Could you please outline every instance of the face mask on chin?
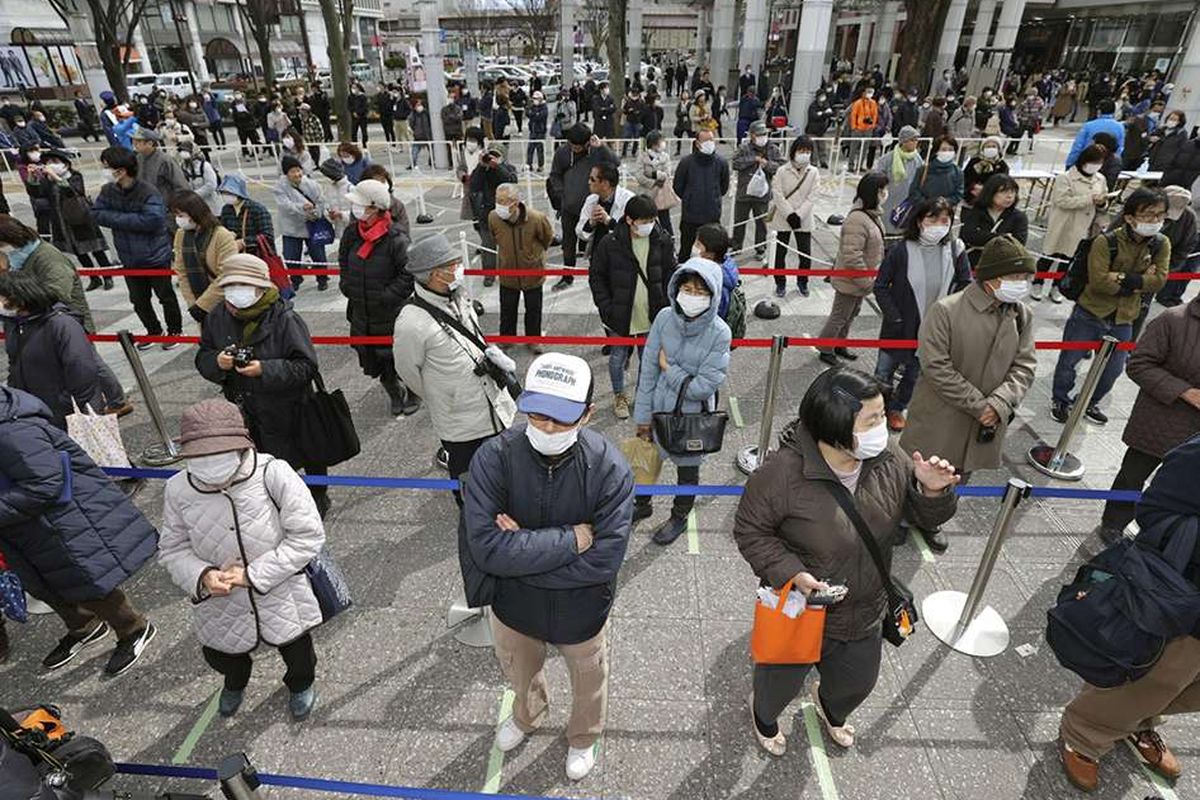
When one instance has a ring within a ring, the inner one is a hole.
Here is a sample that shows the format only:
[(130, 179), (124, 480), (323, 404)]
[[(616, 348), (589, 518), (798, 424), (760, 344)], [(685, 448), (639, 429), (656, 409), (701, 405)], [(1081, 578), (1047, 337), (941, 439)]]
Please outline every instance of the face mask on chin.
[(855, 458), (861, 461), (878, 456), (888, 447), (888, 432), (886, 422), (881, 420), (879, 424), (865, 431), (854, 433), (855, 447), (852, 452)]
[(557, 433), (546, 433), (529, 422), (526, 426), (526, 437), (533, 449), (542, 455), (552, 457), (560, 455), (565, 452), (576, 443), (579, 433), (579, 425)]

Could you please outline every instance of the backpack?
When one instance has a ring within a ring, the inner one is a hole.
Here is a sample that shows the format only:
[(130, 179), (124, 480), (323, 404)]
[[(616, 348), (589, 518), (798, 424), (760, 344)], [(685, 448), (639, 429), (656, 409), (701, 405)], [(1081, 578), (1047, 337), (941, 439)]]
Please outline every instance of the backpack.
[(747, 304), (745, 296), (739, 281), (738, 285), (731, 290), (729, 300), (724, 318), (730, 329), (733, 339), (745, 338), (746, 329), (746, 318)]
[[(1110, 266), (1117, 257), (1118, 247), (1114, 231), (1105, 231), (1095, 237), (1081, 241), (1070, 261), (1065, 276), (1060, 280), (1059, 290), (1064, 297), (1076, 302), (1086, 288), (1089, 278), (1088, 264), (1092, 245), (1098, 237), (1103, 237), (1108, 245)], [(1150, 245), (1150, 258), (1155, 258), (1162, 245), (1164, 236), (1157, 234)]]

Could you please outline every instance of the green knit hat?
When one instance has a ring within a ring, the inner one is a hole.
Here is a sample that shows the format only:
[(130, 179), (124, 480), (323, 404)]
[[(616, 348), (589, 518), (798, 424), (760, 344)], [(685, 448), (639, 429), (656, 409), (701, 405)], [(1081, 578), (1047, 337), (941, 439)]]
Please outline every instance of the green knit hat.
[(975, 278), (980, 281), (986, 281), (1010, 274), (1021, 273), (1036, 273), (1035, 259), (1017, 239), (1009, 233), (992, 239), (984, 248), (975, 271)]

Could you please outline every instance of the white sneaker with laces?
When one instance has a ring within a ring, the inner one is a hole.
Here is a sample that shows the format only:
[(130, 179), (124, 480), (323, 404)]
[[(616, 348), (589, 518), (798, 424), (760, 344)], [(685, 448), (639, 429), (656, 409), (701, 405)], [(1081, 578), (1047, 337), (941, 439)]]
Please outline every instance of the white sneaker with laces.
[(496, 744), (502, 752), (506, 753), (514, 749), (522, 743), (526, 736), (525, 732), (520, 729), (517, 724), (514, 717), (510, 716), (501, 723), (496, 735)]
[(587, 748), (579, 749), (569, 746), (566, 762), (566, 774), (569, 779), (575, 781), (581, 780), (588, 775), (595, 765), (595, 745)]
[(855, 730), (853, 726), (846, 724), (840, 727), (833, 726), (827, 718), (819, 697), (819, 680), (815, 680), (811, 687), (811, 697), (817, 714), (821, 721), (826, 732), (833, 741), (843, 748), (853, 747)]
[(1049, 296), (1050, 301), (1055, 304), (1060, 304), (1063, 302), (1064, 298), (1057, 286), (1053, 286), (1050, 291)]

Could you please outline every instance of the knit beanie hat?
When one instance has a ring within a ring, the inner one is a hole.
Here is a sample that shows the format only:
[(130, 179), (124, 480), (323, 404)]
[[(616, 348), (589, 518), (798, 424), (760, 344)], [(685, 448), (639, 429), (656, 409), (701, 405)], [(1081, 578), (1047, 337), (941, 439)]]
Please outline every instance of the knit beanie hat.
[(898, 141), (901, 143), (917, 139), (920, 137), (919, 131), (914, 127), (910, 125), (903, 125), (898, 134)]
[(425, 283), (429, 274), (437, 269), (462, 260), (461, 252), (441, 233), (436, 233), (418, 240), (409, 246), (407, 253), (408, 259), (407, 270), (419, 283)]
[(268, 289), (274, 285), (270, 277), (268, 265), (262, 259), (250, 254), (242, 253), (227, 257), (220, 265), (221, 274), (217, 281), (218, 286), (223, 287), (232, 284), (239, 284)]
[(181, 419), (181, 434), (178, 440), (181, 446), (181, 456), (188, 458), (254, 448), (241, 411), (236, 405), (222, 398), (209, 398), (184, 409)]
[(1035, 273), (1035, 259), (1017, 239), (1009, 233), (994, 238), (984, 247), (978, 264), (975, 270), (975, 278), (981, 282), (1016, 273)]
[(332, 181), (336, 182), (341, 180), (345, 175), (345, 171), (344, 166), (340, 160), (333, 158), (328, 158), (320, 164), (318, 168), (321, 173)]
[(302, 168), (301, 162), (293, 156), (289, 155), (284, 155), (281, 160), (281, 172), (285, 175), (293, 168)]

